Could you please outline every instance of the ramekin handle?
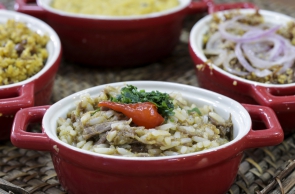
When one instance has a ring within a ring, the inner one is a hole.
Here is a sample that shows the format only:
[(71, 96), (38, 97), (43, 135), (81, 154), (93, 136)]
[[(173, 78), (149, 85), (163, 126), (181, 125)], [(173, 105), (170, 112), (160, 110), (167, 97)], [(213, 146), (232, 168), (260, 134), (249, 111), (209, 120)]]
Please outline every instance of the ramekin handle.
[(210, 4), (208, 10), (209, 14), (219, 11), (221, 11), (233, 9), (238, 9), (249, 8), (258, 9), (256, 8), (258, 7), (253, 4), (249, 2), (239, 2), (235, 3), (230, 3), (214, 4)]
[[(281, 111), (285, 112), (288, 111), (295, 110), (295, 94), (294, 96), (295, 87), (281, 88), (279, 88), (279, 91), (275, 91), (278, 89), (274, 88), (269, 88), (260, 86), (256, 86), (254, 85), (252, 86), (251, 87), (251, 93), (252, 97), (256, 100), (256, 102), (264, 106), (267, 106), (271, 108), (277, 112), (281, 112)], [(276, 93), (278, 93), (278, 95), (272, 95)]]
[(36, 0), (15, 0), (14, 9), (18, 12), (24, 13), (38, 18), (44, 21), (46, 20), (46, 13), (44, 9), (40, 7), (36, 4)]
[(16, 86), (18, 87), (6, 88), (0, 89), (0, 114), (3, 115), (15, 114), (19, 109), (24, 108), (30, 107), (34, 105), (34, 89), (35, 85), (33, 81), (24, 85)]
[(195, 14), (201, 12), (206, 12), (208, 10), (208, 6), (212, 5), (213, 4), (213, 0), (206, 0), (196, 1), (192, 0), (188, 7), (187, 12), (189, 14)]
[(284, 140), (284, 134), (281, 126), (274, 112), (271, 108), (263, 106), (246, 104), (243, 104), (243, 105), (249, 113), (253, 122), (253, 120), (258, 121), (262, 121), (265, 125), (267, 129), (262, 129), (256, 130), (250, 129), (249, 133), (246, 136), (246, 142), (244, 146), (245, 149), (252, 148), (268, 146), (276, 145), (280, 143)]
[(15, 116), (14, 122), (12, 127), (11, 136), (11, 141), (14, 146), (25, 149), (39, 150), (42, 151), (49, 151), (51, 150), (49, 137), (45, 134), (43, 127), (42, 129), (42, 133), (38, 133), (28, 132), (27, 129), (28, 125), (34, 123), (41, 123), (44, 115), (47, 110), (50, 106), (48, 105), (46, 106), (42, 106), (26, 108), (19, 111), (17, 113)]
[(6, 8), (1, 2), (0, 5), (0, 10), (6, 10)]

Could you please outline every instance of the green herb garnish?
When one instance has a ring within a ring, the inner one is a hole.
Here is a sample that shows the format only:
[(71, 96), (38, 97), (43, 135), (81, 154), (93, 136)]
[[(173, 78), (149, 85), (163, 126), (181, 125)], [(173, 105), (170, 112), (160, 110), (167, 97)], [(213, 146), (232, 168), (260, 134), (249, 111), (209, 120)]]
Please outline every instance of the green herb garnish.
[(111, 97), (111, 101), (116, 102), (129, 104), (129, 103), (150, 102), (154, 103), (157, 107), (158, 112), (162, 115), (162, 116), (167, 118), (169, 116), (174, 115), (174, 111), (173, 113), (174, 107), (171, 97), (166, 93), (162, 93), (158, 91), (155, 91), (147, 92), (144, 90), (138, 90), (136, 86), (130, 85), (126, 85), (128, 86), (121, 88), (121, 92), (118, 96), (114, 97)]
[(188, 110), (188, 112), (189, 114), (193, 112), (199, 113), (198, 114), (200, 117), (202, 114), (198, 108), (196, 107), (190, 110)]
[(98, 112), (99, 110), (100, 112), (100, 108), (98, 108), (93, 112), (91, 113), (91, 117), (92, 116)]

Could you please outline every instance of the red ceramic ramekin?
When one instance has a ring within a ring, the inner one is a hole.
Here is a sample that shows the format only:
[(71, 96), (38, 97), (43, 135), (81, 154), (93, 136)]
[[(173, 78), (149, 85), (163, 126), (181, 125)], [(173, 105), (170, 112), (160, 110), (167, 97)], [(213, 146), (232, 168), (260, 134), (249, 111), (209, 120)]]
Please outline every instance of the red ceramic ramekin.
[(50, 37), (49, 41), (47, 45), (47, 49), (49, 54), (47, 61), (43, 69), (39, 72), (33, 76), (21, 82), (13, 84), (5, 85), (0, 86), (0, 121), (1, 125), (0, 130), (0, 140), (4, 140), (9, 139), (12, 125), (15, 113), (20, 109), (37, 105), (44, 105), (49, 103), (52, 91), (55, 75), (58, 69), (60, 63), (61, 57), (61, 45), (60, 40), (58, 36), (51, 27), (42, 21), (34, 17), (12, 11), (4, 10), (0, 10), (1, 23), (5, 23), (9, 19), (13, 19), (17, 21), (25, 23), (30, 29), (35, 31), (40, 34), (46, 34)]
[[(241, 104), (227, 97), (201, 88), (175, 83), (151, 81), (132, 81), (134, 82), (115, 83), (110, 85), (119, 86), (129, 83), (147, 91), (174, 92), (180, 92), (186, 100), (201, 105), (211, 105), (218, 114), (227, 119), (231, 116), (234, 127), (234, 139), (228, 143), (218, 147), (190, 154), (162, 157), (126, 157), (102, 155), (76, 148), (59, 140), (56, 133), (57, 119), (65, 116), (67, 112), (75, 107), (74, 103), (82, 94), (87, 92), (92, 96), (97, 95), (106, 86), (103, 85), (88, 89), (69, 96), (50, 106), (34, 107), (23, 109), (17, 113), (11, 135), (11, 140), (14, 145), (21, 148), (47, 151), (51, 153), (52, 159), (61, 184), (70, 194), (120, 193), (139, 194), (164, 193), (225, 194), (233, 183), (236, 176), (244, 149), (278, 144), (283, 141), (283, 131), (272, 109), (262, 106)], [(26, 126), (31, 122), (42, 122), (42, 133), (35, 133), (27, 132)], [(266, 129), (253, 130), (251, 118), (265, 123)]]
[[(198, 81), (201, 87), (223, 94), (242, 103), (257, 104), (270, 107), (274, 110), (286, 135), (287, 134), (293, 132), (295, 129), (295, 123), (292, 118), (295, 118), (295, 83), (289, 84), (266, 84), (248, 80), (239, 77), (229, 73), (216, 66), (213, 64), (207, 64), (203, 66), (195, 67)], [(207, 60), (206, 56), (204, 55), (203, 48), (202, 38), (208, 29), (208, 22), (212, 19), (212, 15), (208, 15), (196, 23), (192, 29), (190, 35), (190, 54), (195, 64), (204, 64)], [(264, 10), (260, 10), (259, 13), (262, 14), (266, 21), (275, 24), (284, 24), (290, 21), (294, 21), (294, 19), (288, 16), (278, 13)], [(257, 10), (252, 9), (244, 9), (239, 11), (242, 13), (252, 13)], [(219, 11), (218, 14), (222, 14), (227, 11)]]
[(172, 9), (165, 11), (139, 16), (108, 16), (72, 14), (54, 9), (50, 6), (51, 0), (36, 0), (37, 4), (31, 4), (29, 0), (16, 0), (15, 9), (17, 11), (38, 17), (42, 19), (52, 26), (60, 37), (63, 45), (63, 54), (65, 58), (70, 61), (91, 66), (115, 67), (127, 67), (148, 64), (168, 55), (174, 48), (178, 42), (182, 27), (184, 16), (192, 12), (196, 13), (207, 10), (207, 4), (212, 0), (204, 0), (200, 2), (191, 2), (191, 0), (179, 0), (180, 5)]

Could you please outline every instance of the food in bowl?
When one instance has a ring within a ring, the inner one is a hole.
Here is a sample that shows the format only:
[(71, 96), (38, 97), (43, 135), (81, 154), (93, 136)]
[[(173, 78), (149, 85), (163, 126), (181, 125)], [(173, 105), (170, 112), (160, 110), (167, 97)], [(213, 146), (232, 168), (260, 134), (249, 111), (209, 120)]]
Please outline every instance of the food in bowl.
[[(295, 115), (295, 98), (294, 94), (295, 88), (295, 83), (280, 84), (264, 83), (243, 78), (228, 72), (224, 70), (208, 60), (204, 53), (204, 47), (203, 40), (204, 36), (208, 31), (213, 15), (211, 14), (201, 19), (195, 24), (190, 33), (190, 45), (189, 50), (192, 59), (196, 65), (195, 71), (197, 76), (198, 82), (200, 87), (225, 95), (241, 103), (256, 104), (272, 108), (275, 112), (286, 135), (293, 132), (295, 128), (295, 123), (292, 119)], [(266, 23), (270, 23), (276, 26), (284, 25), (290, 22), (294, 22), (294, 18), (281, 13), (265, 10), (259, 10), (259, 12), (263, 17)], [(237, 10), (243, 14), (252, 14), (258, 11), (254, 9), (241, 9)], [(215, 12), (220, 17), (227, 13), (234, 11), (232, 10), (221, 11)], [(294, 57), (291, 54), (290, 57)]]
[[(80, 96), (87, 93), (91, 96), (97, 96), (107, 85), (101, 85), (78, 92), (63, 99), (50, 106), (45, 106), (26, 108), (19, 111), (16, 116), (11, 134), (11, 141), (15, 146), (27, 149), (41, 150), (50, 152), (55, 169), (59, 180), (66, 192), (75, 194), (86, 193), (126, 193), (130, 194), (171, 193), (204, 193), (209, 194), (226, 193), (234, 182), (244, 150), (256, 147), (275, 145), (283, 141), (283, 133), (274, 113), (269, 107), (241, 104), (231, 99), (221, 95), (204, 89), (183, 84), (154, 81), (127, 81), (107, 84), (116, 87), (122, 87), (125, 83), (147, 91), (159, 91), (167, 93), (181, 93), (186, 100), (201, 107), (205, 105), (212, 106), (217, 113), (224, 118), (231, 118), (233, 125), (233, 138), (230, 142), (214, 148), (192, 153), (158, 157), (129, 157), (101, 154), (78, 148), (60, 140), (57, 135), (57, 122), (60, 117), (65, 117), (69, 111), (76, 108), (73, 102), (78, 100)], [(28, 126), (34, 122), (42, 123), (42, 133), (33, 133), (28, 130)], [(252, 118), (259, 120), (265, 124), (266, 129), (252, 130)]]
[(80, 96), (80, 100), (76, 104), (76, 108), (67, 113), (67, 118), (60, 117), (58, 121), (57, 133), (60, 140), (73, 146), (102, 154), (125, 156), (149, 157), (152, 156), (167, 156), (191, 153), (200, 151), (220, 146), (232, 140), (233, 132), (233, 125), (230, 118), (224, 118), (216, 113), (212, 106), (204, 105), (201, 107), (189, 102), (182, 97), (181, 93), (175, 92), (169, 94), (156, 91), (147, 92), (132, 85), (124, 86), (107, 86), (96, 97), (92, 97), (87, 93)]
[(48, 52), (46, 48), (49, 39), (48, 35), (41, 35), (36, 32), (31, 30), (25, 23), (16, 21), (11, 19), (5, 23), (0, 25), (0, 45), (2, 45), (0, 48), (0, 56), (1, 60), (0, 67), (0, 85), (4, 85), (11, 84), (23, 81), (39, 72), (44, 66), (48, 57)]
[[(26, 13), (43, 19), (51, 25), (59, 35), (63, 45), (63, 55), (66, 60), (79, 64), (97, 67), (130, 67), (146, 65), (168, 56), (173, 50), (179, 41), (184, 18), (187, 14), (192, 13), (204, 12), (207, 8), (207, 3), (202, 1), (182, 0), (178, 0), (179, 5), (170, 9), (143, 15), (113, 16), (100, 15), (80, 14), (70, 13), (53, 8), (51, 4), (52, 0), (36, 0), (37, 4), (32, 4), (26, 0), (16, 0), (16, 11)], [(101, 0), (99, 2), (105, 2)]]
[[(38, 19), (28, 15), (7, 10), (0, 10), (0, 46), (0, 56), (1, 60), (0, 67), (0, 76), (2, 80), (0, 84), (0, 121), (1, 125), (0, 130), (0, 140), (5, 140), (9, 139), (12, 125), (15, 114), (21, 109), (28, 107), (49, 104), (52, 92), (56, 73), (60, 64), (61, 56), (61, 45), (59, 37), (49, 25)], [(4, 26), (10, 26), (5, 28)]]
[(170, 9), (179, 5), (179, 0), (106, 0), (102, 1), (90, 0), (82, 0), (84, 1), (76, 0), (69, 1), (67, 0), (54, 0), (51, 5), (53, 8), (61, 10), (67, 12), (79, 14), (104, 15), (113, 16), (120, 16), (139, 15), (146, 14), (163, 11), (164, 10)]
[(295, 22), (291, 21), (287, 23), (279, 24), (273, 24), (269, 22), (266, 22), (264, 16), (260, 14), (259, 10), (253, 13), (241, 13), (238, 9), (221, 14), (214, 14), (210, 23), (209, 26), (208, 32), (204, 34), (204, 53), (210, 62), (230, 73), (249, 80), (265, 83), (276, 84), (286, 84), (293, 83), (295, 80), (294, 72), (295, 50), (295, 43), (294, 32)]

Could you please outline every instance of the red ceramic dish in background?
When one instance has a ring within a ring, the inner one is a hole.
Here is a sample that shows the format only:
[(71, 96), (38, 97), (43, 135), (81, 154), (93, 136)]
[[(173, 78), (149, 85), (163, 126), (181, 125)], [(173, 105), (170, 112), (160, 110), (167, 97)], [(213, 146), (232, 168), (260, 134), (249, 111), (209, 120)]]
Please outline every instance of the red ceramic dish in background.
[(41, 18), (54, 28), (60, 37), (63, 45), (64, 57), (70, 61), (93, 66), (115, 67), (128, 67), (132, 66), (143, 65), (157, 60), (168, 55), (174, 48), (178, 42), (182, 27), (182, 23), (185, 16), (190, 12), (198, 12), (207, 10), (207, 3), (212, 0), (204, 0), (204, 2), (191, 2), (191, 0), (179, 0), (180, 5), (172, 9), (156, 13), (139, 16), (106, 16), (78, 14), (74, 14), (61, 11), (54, 9), (50, 6), (51, 0), (37, 0), (37, 5), (28, 4), (27, 0), (16, 0), (15, 10)]
[(24, 14), (11, 11), (4, 10), (0, 10), (0, 22), (5, 24), (8, 19), (13, 19), (17, 21), (25, 23), (30, 29), (36, 31), (40, 34), (47, 34), (50, 38), (47, 47), (49, 55), (46, 63), (43, 69), (35, 75), (30, 78), (18, 83), (0, 86), (0, 111), (1, 115), (0, 120), (0, 140), (4, 140), (9, 139), (12, 125), (15, 113), (20, 109), (37, 105), (44, 105), (49, 103), (53, 86), (55, 75), (59, 66), (61, 58), (61, 44), (57, 34), (56, 34), (52, 28), (42, 21), (33, 17)]
[[(295, 129), (295, 123), (293, 118), (295, 117), (295, 83), (278, 85), (279, 84), (266, 84), (248, 80), (239, 77), (229, 73), (216, 66), (213, 64), (207, 65), (200, 69), (196, 68), (197, 78), (200, 86), (207, 89), (220, 93), (243, 103), (258, 104), (272, 108), (275, 112), (286, 135), (287, 134), (293, 132)], [(212, 17), (210, 14), (197, 22), (191, 31), (190, 38), (190, 53), (195, 64), (204, 64), (207, 60), (206, 56), (204, 55), (202, 38), (208, 29), (208, 24)], [(264, 10), (260, 10), (260, 14), (262, 14), (267, 22), (278, 24), (286, 23), (295, 19), (288, 16), (278, 13)], [(243, 13), (252, 13), (256, 10), (250, 9), (239, 10)], [(221, 10), (218, 14), (223, 14)]]
[[(225, 194), (233, 183), (236, 176), (244, 149), (278, 144), (283, 141), (283, 131), (273, 111), (267, 107), (251, 105), (243, 105), (222, 95), (196, 87), (180, 84), (166, 82), (146, 81), (135, 81), (133, 82), (115, 83), (110, 85), (119, 86), (129, 83), (147, 91), (157, 90), (163, 92), (180, 92), (185, 99), (201, 106), (206, 104), (213, 106), (214, 110), (224, 118), (229, 118), (230, 114), (234, 127), (234, 139), (228, 143), (218, 147), (194, 153), (176, 156), (154, 157), (128, 157), (104, 155), (76, 148), (59, 140), (56, 133), (57, 119), (65, 116), (67, 112), (75, 107), (74, 102), (79, 99), (80, 95), (86, 92), (94, 96), (104, 89), (104, 85), (99, 86), (76, 93), (65, 98), (50, 106), (42, 106), (23, 109), (17, 113), (11, 135), (11, 140), (14, 145), (21, 148), (47, 151), (51, 153), (52, 159), (61, 184), (70, 194), (117, 193), (143, 194), (160, 193), (174, 193)], [(42, 133), (28, 133), (26, 127), (30, 122), (42, 122)], [(265, 122), (266, 129), (256, 131), (251, 129), (251, 118)]]

